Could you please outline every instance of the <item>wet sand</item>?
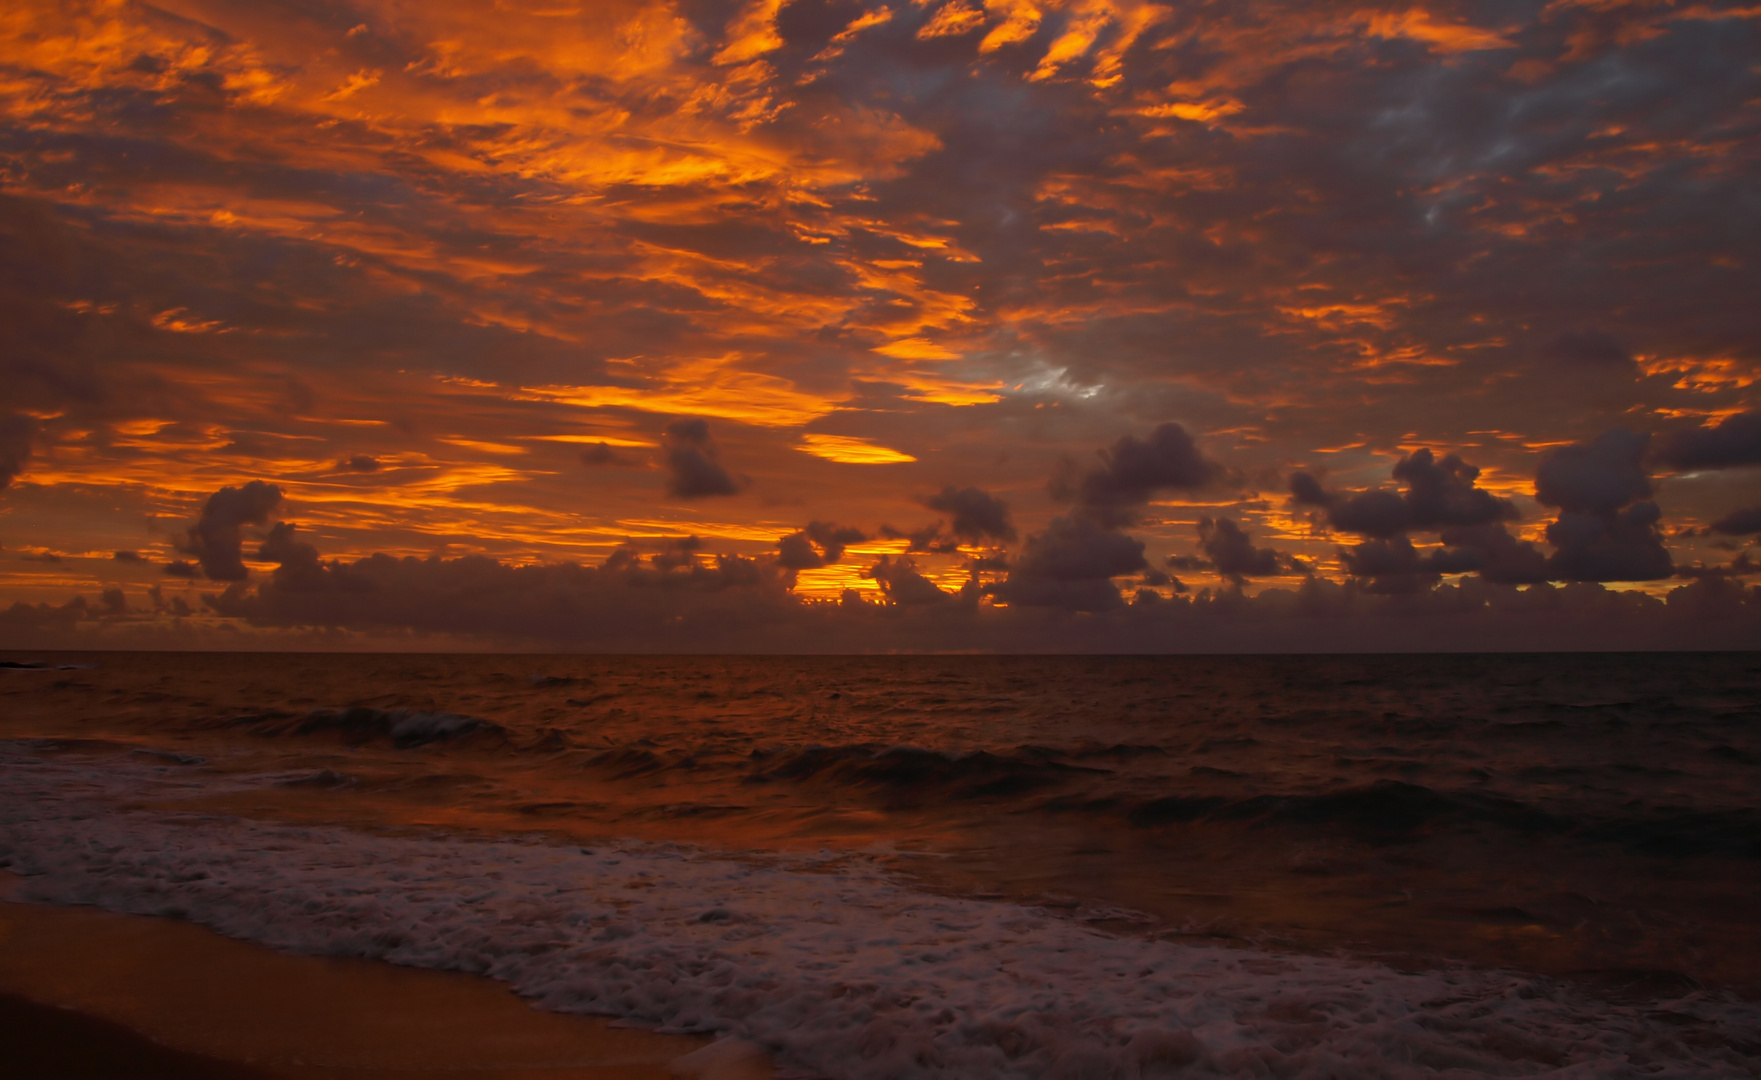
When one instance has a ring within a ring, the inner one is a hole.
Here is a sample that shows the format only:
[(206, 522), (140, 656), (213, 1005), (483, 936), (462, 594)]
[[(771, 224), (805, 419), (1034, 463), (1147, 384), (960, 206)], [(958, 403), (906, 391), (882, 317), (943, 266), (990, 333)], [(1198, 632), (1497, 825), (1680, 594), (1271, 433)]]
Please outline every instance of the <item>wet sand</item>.
[(469, 976), (407, 969), (370, 961), (289, 955), (226, 938), (192, 924), (78, 908), (0, 902), (0, 1040), (8, 1049), (0, 1061), (0, 1076), (12, 1080), (43, 1078), (191, 1078), (195, 1080), (326, 1077), (335, 1080), (412, 1080), (469, 1075), (475, 1080), (668, 1080), (677, 1075), (709, 1080), (762, 1080), (770, 1071), (762, 1060), (701, 1038), (613, 1027), (605, 1020), (536, 1011), (496, 982)]

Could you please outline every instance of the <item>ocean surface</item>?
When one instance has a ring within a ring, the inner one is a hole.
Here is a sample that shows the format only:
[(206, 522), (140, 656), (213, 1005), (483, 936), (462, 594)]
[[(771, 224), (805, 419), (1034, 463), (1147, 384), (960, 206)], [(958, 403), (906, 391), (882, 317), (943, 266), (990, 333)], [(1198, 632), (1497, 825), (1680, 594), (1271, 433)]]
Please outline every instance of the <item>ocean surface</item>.
[(1761, 656), (1745, 654), (1163, 658), (987, 657), (760, 658), (11, 653), (0, 675), (0, 884), (15, 898), (182, 918), (273, 947), (488, 974), (548, 1009), (604, 1014), (667, 1031), (714, 1033), (764, 1046), (785, 1074), (839, 1078), (946, 1077), (1757, 1077), (1761, 1058)]

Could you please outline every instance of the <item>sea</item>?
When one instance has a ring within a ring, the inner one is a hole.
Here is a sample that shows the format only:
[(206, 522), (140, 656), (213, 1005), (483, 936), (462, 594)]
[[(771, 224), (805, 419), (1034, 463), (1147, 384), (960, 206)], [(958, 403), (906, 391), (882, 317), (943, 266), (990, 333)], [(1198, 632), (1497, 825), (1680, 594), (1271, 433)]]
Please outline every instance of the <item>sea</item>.
[(785, 1077), (1127, 1079), (1155, 1077), (1755, 1077), (1761, 1073), (1761, 659), (1753, 654), (1106, 657), (1023, 656), (665, 657), (474, 655), (10, 653), (0, 656), (0, 867), (11, 899), (184, 919), (278, 949), (475, 973), (503, 981), (538, 1007), (757, 1044)]

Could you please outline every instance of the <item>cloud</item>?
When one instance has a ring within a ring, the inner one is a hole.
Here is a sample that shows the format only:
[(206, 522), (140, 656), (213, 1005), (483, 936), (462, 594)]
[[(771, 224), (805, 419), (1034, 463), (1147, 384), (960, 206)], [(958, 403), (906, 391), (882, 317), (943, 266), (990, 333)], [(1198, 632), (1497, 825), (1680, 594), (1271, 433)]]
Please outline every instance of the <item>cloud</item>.
[(1142, 542), (1082, 515), (1067, 515), (1053, 518), (1045, 531), (1028, 537), (1021, 554), (1005, 580), (989, 587), (992, 594), (1005, 603), (1032, 607), (1053, 607), (1079, 611), (1107, 611), (1119, 606), (1122, 598), (1110, 578), (1140, 571), (1147, 566)]
[(719, 462), (719, 450), (710, 434), (707, 422), (699, 417), (672, 421), (665, 429), (665, 463), (669, 472), (667, 491), (672, 496), (687, 499), (736, 495), (745, 485), (727, 471)]
[(281, 505), (283, 498), (281, 487), (256, 479), (239, 487), (225, 486), (209, 497), (197, 522), (189, 528), (180, 546), (181, 551), (196, 558), (205, 576), (215, 581), (242, 581), (249, 575), (242, 561), (242, 525), (263, 525), (270, 514)]
[(951, 597), (918, 571), (915, 561), (908, 556), (893, 558), (883, 555), (863, 575), (878, 582), (889, 601), (895, 605), (910, 606), (939, 603), (947, 600)]
[(907, 551), (918, 553), (950, 553), (958, 550), (959, 539), (943, 535), (943, 523), (938, 521), (914, 530), (900, 530), (884, 523), (880, 529), (880, 535), (890, 539), (903, 539), (907, 541)]
[(921, 499), (923, 505), (932, 510), (951, 515), (951, 531), (958, 538), (972, 542), (990, 541), (1015, 542), (1018, 533), (1011, 521), (1008, 504), (976, 486), (957, 489), (948, 484), (941, 492)]
[(1543, 459), (1536, 472), (1536, 498), (1541, 503), (1571, 513), (1595, 515), (1611, 514), (1627, 504), (1651, 496), (1651, 483), (1643, 463), (1649, 435), (1616, 429), (1605, 433), (1588, 444), (1574, 444), (1554, 450)]
[(1562, 334), (1548, 341), (1542, 350), (1542, 358), (1564, 369), (1629, 373), (1636, 367), (1631, 352), (1610, 336), (1594, 329), (1580, 332)]
[(662, 647), (667, 641), (687, 647), (733, 648), (743, 630), (794, 617), (804, 608), (787, 590), (792, 575), (777, 563), (720, 554), (706, 564), (692, 556), (699, 545), (694, 537), (672, 542), (650, 561), (638, 560), (630, 549), (620, 549), (600, 568), (572, 563), (513, 565), (482, 556), (414, 558), (375, 554), (357, 559), (324, 560), (313, 546), (296, 539), (296, 526), (282, 522), (270, 530), (258, 554), (281, 563), (265, 582), (234, 582), (222, 593), (203, 598), (215, 613), (259, 626), (334, 627), (563, 643), (578, 647)]
[(383, 465), (378, 459), (370, 455), (364, 454), (355, 454), (339, 462), (337, 466), (340, 471), (360, 473), (371, 473), (379, 471)]
[(145, 561), (143, 556), (139, 552), (132, 550), (117, 550), (112, 553), (112, 559), (116, 561), (130, 563), (141, 563)]
[(0, 418), (0, 490), (5, 490), (22, 471), (31, 454), (32, 440), (37, 427), (31, 417), (21, 414), (11, 414)]
[(1197, 523), (1201, 548), (1219, 575), (1239, 585), (1247, 578), (1276, 575), (1290, 562), (1272, 548), (1254, 548), (1248, 533), (1235, 521), (1225, 518), (1213, 519), (1205, 516)]
[(1481, 470), (1452, 452), (1439, 459), (1426, 447), (1403, 457), (1393, 468), (1392, 477), (1406, 485), (1403, 494), (1377, 490), (1348, 495), (1326, 491), (1317, 478), (1306, 472), (1293, 472), (1288, 480), (1293, 502), (1298, 505), (1324, 508), (1330, 525), (1339, 530), (1387, 540), (1409, 531), (1434, 531), (1451, 527), (1477, 526), (1518, 517), (1514, 503), (1476, 486)]
[(1205, 457), (1182, 426), (1173, 422), (1161, 424), (1142, 440), (1130, 434), (1121, 437), (1111, 448), (1099, 452), (1103, 464), (1076, 477), (1073, 463), (1052, 483), (1053, 496), (1077, 503), (1078, 511), (1113, 529), (1135, 522), (1139, 509), (1161, 490), (1197, 490), (1223, 477), (1223, 468)]
[(643, 463), (635, 457), (621, 453), (617, 449), (605, 442), (588, 444), (579, 453), (579, 460), (584, 464), (592, 467), (633, 468), (641, 467)]
[(1595, 515), (1565, 511), (1547, 529), (1547, 540), (1557, 548), (1548, 561), (1548, 575), (1552, 580), (1605, 582), (1657, 580), (1673, 576), (1673, 562), (1656, 529), (1662, 513), (1654, 502), (1641, 502), (1617, 512)]
[(1419, 552), (1408, 537), (1402, 536), (1370, 539), (1353, 547), (1340, 547), (1339, 555), (1347, 570), (1367, 592), (1374, 594), (1409, 594), (1428, 590), (1437, 584), (1442, 575), (1483, 569), (1485, 558), (1476, 550), (1444, 548)]
[(1508, 585), (1541, 583), (1548, 580), (1549, 571), (1546, 556), (1530, 542), (1513, 537), (1502, 523), (1469, 526), (1455, 526), (1441, 531), (1440, 538), (1444, 545), (1477, 554), (1481, 564), (1476, 568), (1481, 578), (1489, 582)]
[(1727, 514), (1711, 524), (1709, 528), (1714, 533), (1737, 536), (1761, 532), (1761, 506), (1738, 509)]
[(1761, 464), (1761, 411), (1748, 411), (1727, 416), (1718, 425), (1677, 432), (1663, 441), (1656, 454), (1658, 463), (1678, 471), (1706, 469), (1722, 469)]
[(827, 522), (813, 521), (802, 530), (784, 537), (778, 543), (780, 564), (793, 569), (812, 569), (838, 562), (843, 556), (848, 545), (865, 541), (870, 538), (860, 530), (852, 527), (841, 527)]
[(1653, 491), (1643, 463), (1650, 436), (1617, 429), (1605, 433), (1589, 443), (1564, 446), (1545, 456), (1536, 473), (1536, 496), (1539, 502), (1560, 509), (1559, 518), (1547, 527), (1547, 539), (1556, 549), (1547, 564), (1549, 577), (1554, 580), (1603, 582), (1656, 580), (1673, 575), (1673, 561), (1657, 529), (1662, 514), (1654, 502), (1645, 501)]

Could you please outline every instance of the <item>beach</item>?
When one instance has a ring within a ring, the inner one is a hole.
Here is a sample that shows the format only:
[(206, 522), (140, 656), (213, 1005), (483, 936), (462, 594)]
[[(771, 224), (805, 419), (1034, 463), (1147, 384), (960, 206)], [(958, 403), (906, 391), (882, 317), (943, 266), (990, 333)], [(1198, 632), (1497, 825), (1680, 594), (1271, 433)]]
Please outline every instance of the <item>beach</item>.
[(669, 1064), (701, 1050), (708, 1040), (609, 1027), (606, 1021), (537, 1011), (491, 981), (348, 959), (291, 955), (229, 939), (186, 921), (119, 915), (94, 909), (0, 903), (0, 1010), (8, 1047), (5, 1076), (165, 1076), (242, 1080), (247, 1077), (423, 1077), (468, 1074), (502, 1080), (641, 1080), (674, 1076)]
[(362, 657), (61, 655), (16, 657), (0, 739), (0, 828), (13, 931), (1, 991), (77, 1012), (229, 1067), (345, 1075), (666, 1075), (669, 1070), (777, 1067), (783, 1076), (1752, 1075), (1760, 1054), (1752, 920), (1759, 833), (1745, 798), (1756, 760), (1755, 671), (1742, 655), (1562, 662), (1548, 658), (1171, 659)]

